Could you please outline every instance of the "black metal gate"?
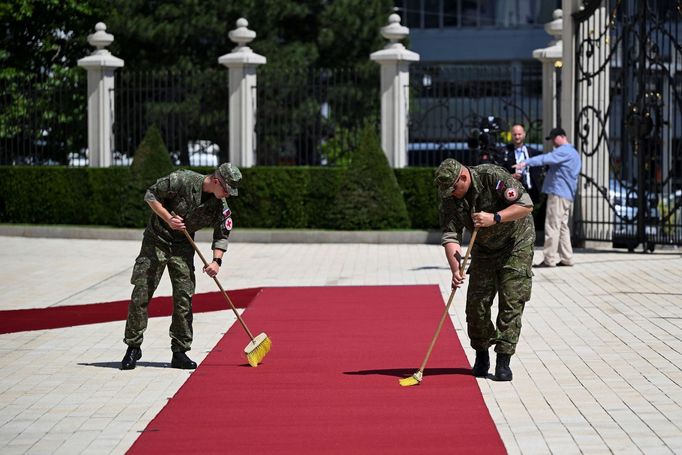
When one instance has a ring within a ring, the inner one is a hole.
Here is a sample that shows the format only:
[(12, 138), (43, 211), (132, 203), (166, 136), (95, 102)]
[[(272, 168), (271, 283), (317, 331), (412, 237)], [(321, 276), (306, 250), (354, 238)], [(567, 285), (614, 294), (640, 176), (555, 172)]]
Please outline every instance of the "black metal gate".
[(680, 0), (599, 0), (584, 2), (584, 9), (574, 15), (575, 35), (575, 143), (583, 159), (583, 169), (575, 211), (574, 238), (579, 242), (587, 240), (611, 241), (615, 247), (625, 247), (632, 251), (639, 245), (652, 252), (657, 244), (682, 245), (682, 9)]
[(509, 141), (510, 137), (504, 137), (513, 123), (522, 123), (527, 130), (526, 142), (542, 150), (542, 68), (538, 62), (518, 62), (513, 64), (458, 65), (416, 63), (410, 66), (410, 87), (408, 165), (436, 167), (445, 158), (455, 158), (468, 165), (479, 164), (482, 152), (480, 143), (476, 148), (471, 142), (473, 132), (489, 132), (492, 148)]

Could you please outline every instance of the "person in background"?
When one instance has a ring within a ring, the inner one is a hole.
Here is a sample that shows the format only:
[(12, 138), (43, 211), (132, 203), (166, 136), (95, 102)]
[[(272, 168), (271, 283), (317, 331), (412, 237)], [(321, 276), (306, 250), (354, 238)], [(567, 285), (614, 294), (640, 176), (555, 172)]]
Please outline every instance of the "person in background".
[(547, 165), (548, 169), (543, 185), (542, 191), (548, 195), (545, 222), (543, 261), (533, 266), (536, 267), (573, 266), (573, 252), (571, 244), (571, 236), (568, 223), (572, 205), (576, 195), (578, 178), (581, 167), (581, 158), (574, 146), (568, 142), (565, 131), (558, 127), (552, 129), (546, 139), (551, 140), (555, 148), (552, 152), (530, 158), (518, 164), (512, 166), (513, 169), (522, 169)]
[(501, 152), (500, 157), (500, 165), (506, 169), (513, 177), (521, 182), (535, 205), (536, 207), (541, 201), (541, 194), (543, 167), (534, 167), (522, 170), (511, 167), (532, 157), (539, 156), (542, 152), (525, 144), (526, 132), (524, 126), (519, 123), (514, 123), (511, 128), (511, 134), (512, 142), (506, 145)]

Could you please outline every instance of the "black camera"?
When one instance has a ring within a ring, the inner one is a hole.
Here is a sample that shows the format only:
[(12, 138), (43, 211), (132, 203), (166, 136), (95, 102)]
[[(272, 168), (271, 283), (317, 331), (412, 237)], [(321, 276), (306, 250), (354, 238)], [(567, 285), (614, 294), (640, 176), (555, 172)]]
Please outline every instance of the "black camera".
[(499, 135), (504, 128), (503, 121), (498, 117), (488, 116), (481, 119), (478, 123), (471, 131), (467, 139), (467, 143), (470, 150), (479, 152), (479, 163), (489, 163), (498, 164), (498, 160), (499, 150), (497, 145), (499, 142)]

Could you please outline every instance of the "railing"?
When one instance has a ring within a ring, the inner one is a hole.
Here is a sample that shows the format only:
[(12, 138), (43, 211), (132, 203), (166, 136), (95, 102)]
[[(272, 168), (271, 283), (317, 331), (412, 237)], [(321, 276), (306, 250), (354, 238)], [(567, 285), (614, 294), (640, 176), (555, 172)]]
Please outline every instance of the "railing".
[(148, 128), (153, 125), (158, 127), (173, 161), (177, 165), (214, 166), (228, 159), (229, 140), (228, 133), (228, 73), (217, 68), (216, 70), (173, 72), (138, 72), (122, 70), (118, 75), (114, 92), (115, 108), (113, 163), (121, 165), (129, 164)]
[(0, 80), (0, 165), (64, 165), (71, 164), (75, 153), (86, 150), (87, 144), (87, 96), (85, 74), (82, 70), (76, 69), (34, 76), (29, 79), (19, 76), (3, 76)]
[(357, 141), (359, 131), (365, 122), (377, 122), (379, 117), (379, 78), (376, 66), (365, 65), (364, 67), (334, 69), (286, 70), (265, 66), (258, 70), (258, 106), (256, 118), (257, 158), (259, 165), (334, 165), (346, 162)]
[[(379, 75), (375, 65), (370, 64), (356, 68), (293, 70), (264, 66), (258, 72), (258, 104), (256, 112), (257, 165), (335, 165), (347, 163), (350, 151), (356, 146), (359, 129), (367, 122), (378, 123), (380, 106)], [(515, 67), (501, 65), (480, 67), (437, 66), (417, 64), (411, 67), (411, 95), (408, 163), (412, 166), (435, 166), (446, 157), (454, 156), (471, 165), (478, 160), (478, 152), (467, 147), (467, 138), (481, 116), (496, 115), (509, 124), (519, 121), (527, 126), (529, 143), (541, 142), (541, 78), (539, 66)], [(113, 161), (117, 165), (128, 165), (148, 128), (153, 124), (159, 128), (169, 153), (176, 164), (212, 166), (229, 159), (228, 74), (220, 69), (185, 72), (135, 72), (123, 69), (117, 73), (115, 88), (109, 95), (115, 99)], [(86, 153), (87, 135), (85, 73), (78, 71), (68, 77), (51, 77), (25, 85), (0, 80), (4, 113), (0, 118), (0, 163), (5, 164), (62, 164), (81, 166), (89, 164)]]
[[(473, 129), (481, 129), (483, 119), (489, 116), (497, 117), (502, 120), (502, 130), (507, 132), (513, 123), (522, 123), (527, 131), (526, 143), (542, 143), (542, 76), (540, 63), (533, 63), (517, 66), (505, 65), (443, 65), (415, 64), (410, 67), (410, 112), (408, 162), (410, 166), (437, 166), (444, 158), (453, 157), (467, 164), (477, 164), (480, 152), (467, 145)], [(497, 139), (502, 141), (502, 137), (498, 134)]]

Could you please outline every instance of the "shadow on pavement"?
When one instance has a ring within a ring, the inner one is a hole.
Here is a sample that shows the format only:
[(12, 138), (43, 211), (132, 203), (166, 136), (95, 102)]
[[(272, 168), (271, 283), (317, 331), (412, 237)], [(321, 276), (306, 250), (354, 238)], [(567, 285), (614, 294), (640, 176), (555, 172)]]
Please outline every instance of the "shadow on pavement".
[[(418, 370), (414, 368), (383, 369), (365, 370), (343, 372), (347, 375), (383, 375), (399, 377), (401, 378), (410, 376)], [(455, 375), (455, 374), (471, 376), (473, 371), (469, 368), (426, 368), (424, 372), (424, 376), (445, 375)]]

